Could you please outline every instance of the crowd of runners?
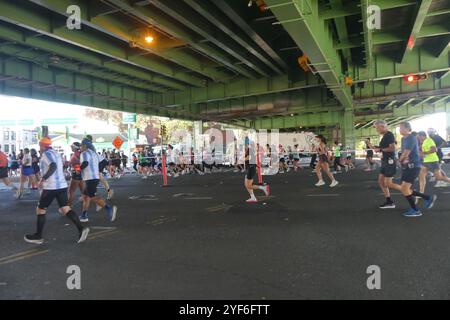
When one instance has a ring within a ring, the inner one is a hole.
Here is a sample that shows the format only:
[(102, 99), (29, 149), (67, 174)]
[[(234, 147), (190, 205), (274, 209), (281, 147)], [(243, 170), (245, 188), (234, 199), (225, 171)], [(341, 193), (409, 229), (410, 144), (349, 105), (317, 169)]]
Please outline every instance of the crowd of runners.
[[(192, 148), (187, 152), (180, 152), (169, 144), (163, 153), (150, 147), (134, 152), (128, 168), (128, 157), (122, 152), (114, 151), (105, 151), (97, 152), (91, 138), (88, 134), (80, 143), (76, 142), (71, 145), (72, 153), (68, 158), (54, 150), (50, 138), (43, 138), (39, 143), (39, 150), (25, 149), (18, 154), (7, 155), (0, 150), (0, 180), (16, 194), (16, 198), (20, 200), (27, 190), (39, 190), (40, 197), (36, 211), (37, 217), (36, 232), (25, 236), (25, 241), (38, 244), (43, 243), (43, 232), (47, 208), (56, 199), (60, 213), (68, 217), (78, 230), (78, 242), (84, 242), (89, 232), (89, 228), (83, 224), (89, 221), (88, 212), (91, 202), (95, 203), (97, 211), (104, 210), (109, 220), (115, 221), (118, 208), (106, 202), (112, 199), (114, 193), (109, 184), (106, 176), (118, 179), (126, 173), (134, 173), (146, 179), (154, 175), (161, 175), (165, 167), (167, 175), (175, 178), (181, 175), (194, 174), (204, 175), (224, 170), (245, 173), (244, 185), (249, 195), (248, 203), (257, 203), (254, 190), (259, 190), (269, 197), (271, 191), (269, 185), (260, 181), (265, 168), (273, 167), (275, 162), (276, 173), (283, 174), (292, 171), (312, 170), (317, 176), (317, 188), (326, 185), (324, 177), (329, 179), (331, 189), (339, 185), (336, 175), (355, 169), (352, 150), (343, 150), (343, 145), (336, 140), (330, 145), (324, 136), (318, 135), (311, 151), (306, 152), (297, 145), (291, 146), (273, 145), (259, 146), (247, 136), (240, 159), (237, 144), (230, 160), (217, 151), (214, 144), (199, 153)], [(409, 122), (400, 123), (401, 145), (399, 151), (395, 135), (389, 130), (385, 121), (379, 120), (373, 124), (382, 138), (378, 144), (366, 138), (366, 171), (373, 171), (376, 167), (375, 154), (380, 156), (378, 183), (385, 197), (385, 201), (380, 205), (379, 209), (395, 209), (396, 205), (391, 196), (391, 190), (401, 191), (410, 208), (402, 214), (407, 217), (417, 217), (422, 215), (418, 202), (423, 199), (423, 208), (432, 209), (438, 196), (425, 193), (427, 179), (437, 182), (436, 186), (449, 186), (450, 179), (440, 167), (444, 156), (442, 150), (448, 143), (431, 128), (426, 132), (413, 132)], [(82, 211), (77, 215), (72, 208), (77, 199), (82, 202)], [(98, 194), (97, 188), (100, 183), (104, 186), (106, 193), (106, 201)], [(398, 171), (401, 171), (400, 184), (393, 181)], [(18, 186), (10, 182), (13, 177), (18, 177)]]

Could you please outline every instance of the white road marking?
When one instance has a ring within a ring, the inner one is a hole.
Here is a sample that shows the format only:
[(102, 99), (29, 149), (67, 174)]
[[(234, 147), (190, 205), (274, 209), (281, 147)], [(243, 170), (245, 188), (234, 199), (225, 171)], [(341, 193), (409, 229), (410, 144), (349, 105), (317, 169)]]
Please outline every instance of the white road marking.
[(187, 197), (182, 199), (186, 200), (210, 200), (214, 198), (212, 197)]
[(311, 195), (305, 195), (308, 197), (333, 197), (340, 196), (340, 194), (315, 194)]
[(97, 230), (114, 230), (118, 228), (116, 227), (109, 227), (97, 226), (93, 226), (91, 227), (90, 228), (90, 229)]

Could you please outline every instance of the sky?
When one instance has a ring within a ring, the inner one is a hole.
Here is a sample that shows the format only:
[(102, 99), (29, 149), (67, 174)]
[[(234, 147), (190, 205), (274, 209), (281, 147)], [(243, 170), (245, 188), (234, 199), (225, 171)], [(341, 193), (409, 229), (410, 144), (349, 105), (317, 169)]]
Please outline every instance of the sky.
[[(98, 121), (93, 119), (86, 119), (84, 116), (87, 107), (75, 105), (52, 102), (40, 100), (30, 99), (0, 95), (0, 104), (2, 111), (0, 114), (0, 120), (21, 120), (34, 119), (39, 127), (41, 119), (50, 118), (75, 118), (80, 119), (78, 126), (70, 125), (71, 131), (73, 133), (82, 133), (87, 132), (95, 134), (98, 133), (117, 133), (118, 131), (117, 127), (102, 121)], [(65, 131), (65, 125), (51, 125), (49, 127), (50, 131)], [(37, 126), (34, 124), (33, 128)]]
[[(36, 119), (49, 118), (69, 118), (73, 117), (82, 118), (86, 107), (46, 101), (0, 95), (0, 104), (2, 111), (0, 114), (0, 120)], [(414, 131), (425, 131), (430, 127), (434, 127), (442, 137), (446, 137), (446, 117), (445, 113), (436, 113), (438, 114), (428, 115), (420, 119), (411, 122)], [(93, 121), (84, 119), (82, 122), (82, 129), (92, 133), (96, 133), (101, 131), (101, 133), (113, 133), (118, 129), (111, 125), (99, 124), (99, 121)]]
[(428, 128), (433, 128), (437, 130), (440, 136), (445, 138), (447, 136), (446, 131), (447, 126), (446, 121), (446, 114), (444, 113), (435, 113), (437, 114), (428, 115), (417, 120), (411, 121), (412, 129), (415, 131), (424, 131), (426, 132)]

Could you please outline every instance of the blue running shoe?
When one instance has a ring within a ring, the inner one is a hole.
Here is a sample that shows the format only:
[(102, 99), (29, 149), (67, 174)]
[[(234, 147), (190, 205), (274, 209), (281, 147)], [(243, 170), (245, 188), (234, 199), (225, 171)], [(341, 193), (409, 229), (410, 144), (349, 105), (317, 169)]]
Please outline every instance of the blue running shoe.
[(79, 218), (80, 220), (80, 222), (87, 222), (89, 221), (88, 218), (87, 212), (82, 212)]
[(432, 209), (434, 205), (436, 200), (437, 200), (437, 196), (436, 195), (432, 195), (429, 200), (425, 200), (424, 205), (425, 208), (428, 209)]
[(403, 216), (406, 217), (418, 217), (422, 216), (422, 212), (421, 211), (417, 209), (418, 210), (411, 208), (409, 210), (403, 213)]

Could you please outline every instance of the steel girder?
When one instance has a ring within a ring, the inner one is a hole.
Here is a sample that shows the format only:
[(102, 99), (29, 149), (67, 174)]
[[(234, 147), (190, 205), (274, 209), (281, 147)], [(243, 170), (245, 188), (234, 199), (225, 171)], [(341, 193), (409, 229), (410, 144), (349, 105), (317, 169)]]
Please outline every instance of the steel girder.
[(311, 75), (305, 75), (303, 79), (296, 82), (292, 82), (287, 75), (268, 78), (263, 78), (254, 80), (250, 79), (243, 79), (227, 84), (210, 84), (205, 90), (197, 88), (190, 88), (184, 91), (173, 92), (164, 94), (163, 97), (161, 107), (170, 106), (194, 105), (196, 104), (227, 100), (262, 95), (268, 95), (276, 93), (298, 90), (302, 89), (307, 90), (311, 88), (324, 87), (325, 85), (322, 81)]
[[(24, 32), (21, 29), (14, 26), (0, 24), (0, 39), (37, 49), (54, 54), (61, 57), (80, 62), (80, 69), (82, 69), (86, 66), (90, 66), (116, 74), (120, 74), (124, 76), (129, 75), (135, 79), (139, 80), (141, 84), (149, 90), (162, 93), (167, 91), (165, 88), (154, 84), (154, 76), (142, 70), (126, 64), (119, 63), (105, 63), (104, 59), (94, 53), (73, 47), (69, 45), (65, 45), (54, 39), (43, 36), (30, 35)], [(136, 82), (130, 80), (131, 85)]]
[(93, 76), (82, 75), (53, 67), (46, 68), (39, 66), (32, 62), (20, 61), (4, 56), (0, 56), (0, 92), (5, 94), (37, 99), (109, 109), (131, 112), (154, 113), (159, 113), (155, 106), (159, 101), (157, 100), (159, 96), (148, 91), (97, 78)]
[(40, 51), (32, 47), (27, 47), (5, 43), (0, 43), (0, 53), (9, 56), (11, 60), (17, 59), (21, 60), (25, 60), (41, 66), (44, 68), (53, 67), (82, 75), (91, 76), (95, 75), (96, 78), (118, 83), (124, 85), (142, 89), (148, 91), (155, 92), (155, 88), (146, 84), (142, 81), (134, 78), (124, 76), (124, 75), (105, 70), (101, 68), (85, 64), (81, 65), (77, 62), (66, 59), (62, 59), (56, 63), (51, 61), (51, 53)]
[(306, 0), (302, 1), (294, 0), (266, 0), (268, 6), (301, 50), (308, 55), (311, 64), (316, 71), (322, 78), (341, 104), (345, 107), (352, 107), (352, 100), (350, 90), (342, 81), (345, 71), (342, 66), (341, 61), (337, 52), (333, 46), (333, 41), (331, 32), (324, 20), (319, 15), (319, 6), (318, 1), (314, 1)]
[(368, 27), (368, 14), (369, 0), (361, 0), (361, 10), (363, 30), (364, 46), (364, 56), (365, 66), (370, 70), (372, 69), (373, 47), (373, 31), (372, 29)]
[(192, 13), (192, 9), (184, 3), (177, 0), (166, 0), (162, 1), (156, 0), (148, 0), (140, 2), (151, 4), (177, 20), (177, 21), (195, 32), (205, 39), (217, 46), (244, 64), (255, 72), (265, 77), (269, 76), (267, 68), (261, 66), (260, 62), (256, 61), (252, 55), (240, 46), (230, 40), (227, 36), (220, 32), (216, 32), (214, 25), (201, 17), (196, 16)]
[[(83, 29), (74, 31), (67, 29), (64, 19), (58, 22), (53, 20), (49, 16), (36, 11), (31, 12), (22, 6), (16, 3), (5, 1), (0, 1), (0, 20), (2, 20), (54, 38), (108, 57), (113, 61), (121, 61), (155, 73), (153, 80), (156, 83), (161, 84), (176, 89), (182, 89), (186, 87), (180, 82), (201, 87), (205, 85), (202, 79), (186, 74), (177, 73), (177, 70), (165, 64), (150, 60), (142, 56), (128, 57), (128, 51), (125, 47), (121, 47), (102, 37), (99, 37), (92, 33), (86, 33)], [(175, 79), (181, 82), (174, 81)]]
[[(450, 30), (447, 26), (443, 25), (435, 24), (437, 25), (431, 25), (423, 26), (420, 31), (416, 35), (416, 39), (420, 39), (430, 37), (441, 36), (445, 36), (450, 34)], [(372, 46), (403, 42), (405, 38), (399, 35), (391, 33), (381, 32), (373, 32), (372, 35)], [(358, 37), (354, 37), (340, 40), (338, 44), (337, 41), (334, 45), (334, 49), (347, 49), (363, 47), (364, 45), (364, 37)], [(441, 55), (436, 53), (435, 56), (438, 57)], [(442, 53), (441, 50), (439, 50), (439, 53)]]
[(275, 50), (259, 35), (257, 31), (249, 25), (247, 21), (243, 18), (234, 10), (229, 2), (221, 0), (211, 0), (217, 7), (221, 9), (223, 13), (243, 30), (247, 35), (253, 39), (256, 44), (264, 51), (287, 73), (288, 68), (287, 64)]
[[(345, 119), (345, 110), (335, 110), (337, 111), (319, 112), (302, 114), (298, 114), (293, 116), (279, 116), (268, 119), (258, 119), (251, 122), (255, 129), (270, 129), (277, 128), (282, 129), (286, 128), (307, 127), (323, 126), (328, 127), (342, 126), (342, 124)], [(450, 99), (448, 98), (431, 104), (426, 103), (422, 105), (418, 106), (407, 105), (401, 108), (395, 108), (382, 113), (370, 115), (354, 115), (354, 123), (364, 123), (379, 119), (416, 118), (426, 115), (443, 112), (450, 113)]]
[(182, 0), (193, 9), (212, 24), (221, 30), (245, 49), (249, 51), (249, 53), (257, 58), (261, 61), (274, 72), (279, 75), (283, 74), (283, 70), (276, 65), (266, 54), (263, 50), (256, 45), (252, 39), (248, 36), (230, 20), (225, 16), (223, 16), (217, 7), (207, 1), (197, 0)]
[(400, 52), (399, 61), (400, 63), (404, 63), (407, 53), (412, 50), (408, 46), (408, 42), (411, 41), (415, 42), (420, 31), (427, 16), (427, 14), (432, 3), (432, 0), (420, 0), (420, 3), (413, 18), (412, 24), (411, 31), (408, 35), (407, 39), (404, 40), (403, 48)]
[(120, 9), (143, 22), (150, 27), (155, 27), (176, 38), (183, 40), (192, 48), (213, 60), (225, 66), (236, 73), (249, 78), (254, 78), (255, 76), (251, 71), (244, 67), (235, 63), (235, 61), (219, 50), (209, 44), (201, 42), (200, 41), (199, 37), (192, 33), (187, 31), (183, 28), (174, 20), (163, 15), (145, 6), (149, 3), (143, 2), (116, 0), (102, 0)]
[(189, 69), (197, 73), (216, 81), (222, 81), (230, 77), (227, 73), (219, 71), (214, 68), (205, 66), (200, 60), (176, 48), (171, 47), (186, 44), (178, 40), (167, 38), (158, 38), (156, 43), (152, 45), (148, 45), (142, 37), (137, 37), (133, 34), (134, 30), (130, 29), (129, 25), (125, 24), (118, 20), (106, 15), (93, 15), (84, 1), (78, 0), (27, 0), (67, 17), (66, 8), (70, 5), (76, 5), (80, 7), (81, 13), (82, 23), (113, 37), (125, 42), (128, 44), (133, 42), (135, 46), (142, 50), (150, 53)]
[[(440, 75), (449, 71), (449, 56), (444, 56), (437, 58), (425, 49), (418, 48), (414, 48), (407, 56), (403, 64), (398, 64), (389, 57), (378, 55), (374, 56), (373, 68), (370, 69), (354, 66), (352, 72), (355, 78), (356, 87), (353, 99), (358, 100), (375, 96), (390, 96), (397, 93), (439, 89), (450, 86), (450, 81), (448, 77), (438, 79)], [(406, 84), (403, 77), (411, 73), (427, 73), (429, 76), (428, 80), (420, 81), (413, 84)], [(388, 85), (386, 85), (386, 80), (390, 80)]]
[[(361, 15), (361, 8), (355, 5), (351, 5), (337, 10), (330, 9), (332, 10), (326, 10), (320, 13), (320, 17), (325, 20), (345, 17), (355, 15)], [(412, 6), (417, 4), (417, 0), (371, 0), (369, 4), (379, 6), (381, 10), (385, 10), (402, 7), (408, 6)]]
[[(334, 19), (334, 22), (336, 27), (337, 33), (339, 39), (347, 39), (348, 37), (348, 32), (345, 17), (338, 17)], [(339, 10), (343, 8), (343, 4), (342, 0), (329, 0), (332, 10)], [(349, 65), (352, 61), (351, 52), (349, 48), (344, 48), (343, 51), (343, 55), (346, 60)]]

